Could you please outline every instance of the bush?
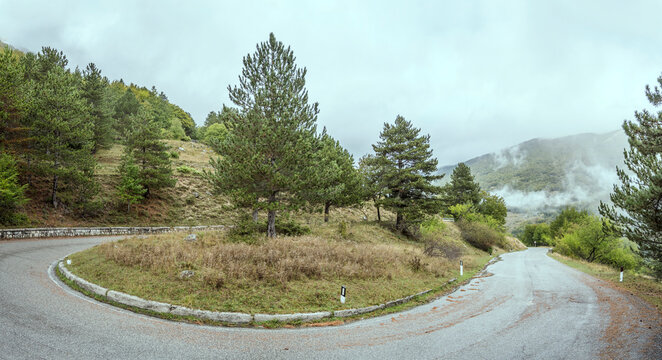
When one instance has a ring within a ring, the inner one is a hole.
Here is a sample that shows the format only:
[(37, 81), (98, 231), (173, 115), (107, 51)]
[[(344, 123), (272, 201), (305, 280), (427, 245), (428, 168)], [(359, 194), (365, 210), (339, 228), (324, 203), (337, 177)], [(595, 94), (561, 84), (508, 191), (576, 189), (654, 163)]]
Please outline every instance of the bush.
[(428, 240), (425, 245), (424, 254), (434, 257), (444, 257), (451, 260), (459, 258), (464, 252), (464, 250), (462, 246), (453, 242), (443, 242), (436, 240)]
[(436, 217), (430, 217), (421, 223), (420, 228), (420, 232), (422, 236), (437, 234), (441, 233), (445, 230), (446, 226), (443, 222)]
[(597, 262), (609, 265), (615, 267), (623, 267), (627, 269), (631, 269), (637, 267), (640, 263), (636, 245), (622, 238), (618, 238), (609, 228), (604, 226), (600, 218), (593, 216), (586, 216), (582, 222), (573, 226), (564, 226), (565, 235), (558, 240), (554, 250), (564, 255), (585, 260), (589, 262)]
[[(253, 243), (261, 233), (266, 233), (267, 227), (266, 221), (260, 222), (255, 222), (250, 215), (245, 214), (239, 218), (239, 219), (229, 233), (232, 240)], [(278, 217), (276, 220), (276, 231), (278, 235), (291, 236), (297, 236), (310, 234), (311, 230), (307, 227), (298, 223), (290, 218), (284, 218)]]
[(462, 232), (462, 238), (471, 245), (477, 248), (491, 253), (493, 246), (500, 246), (506, 249), (507, 245), (504, 235), (483, 223), (477, 222), (469, 222), (465, 220), (462, 220), (456, 223)]
[(176, 168), (176, 169), (179, 173), (183, 174), (202, 175), (202, 173), (198, 170), (192, 167), (186, 166), (187, 165), (183, 165)]
[[(275, 227), (276, 225), (276, 231), (278, 235), (295, 236), (305, 235), (311, 233), (311, 229), (309, 227), (302, 225), (291, 219), (287, 218), (283, 219), (277, 217)], [(264, 223), (263, 231), (266, 232), (267, 225), (268, 224)]]
[(519, 238), (525, 245), (530, 246), (538, 245), (539, 246), (552, 244), (551, 237), (551, 232), (549, 224), (545, 223), (538, 224), (527, 224)]

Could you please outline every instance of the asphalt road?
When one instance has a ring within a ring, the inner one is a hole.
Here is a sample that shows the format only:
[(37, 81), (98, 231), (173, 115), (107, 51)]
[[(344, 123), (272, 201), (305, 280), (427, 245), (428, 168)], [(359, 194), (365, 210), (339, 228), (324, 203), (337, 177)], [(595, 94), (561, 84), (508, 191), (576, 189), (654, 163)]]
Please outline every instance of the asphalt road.
[(107, 237), (4, 241), (0, 241), (0, 359), (66, 358), (71, 359), (109, 358), (134, 359), (206, 358), (221, 359), (286, 358), (303, 359), (320, 358), (343, 359), (527, 359), (662, 358), (662, 320), (660, 314), (633, 296), (616, 291), (602, 282), (559, 263), (545, 255), (547, 249), (539, 248), (503, 255), (502, 260), (490, 265), (485, 274), (447, 296), (403, 313), (373, 318), (333, 327), (270, 330), (226, 328), (177, 323), (136, 314), (93, 301), (68, 289), (48, 273), (49, 266), (56, 260), (68, 254), (111, 239)]

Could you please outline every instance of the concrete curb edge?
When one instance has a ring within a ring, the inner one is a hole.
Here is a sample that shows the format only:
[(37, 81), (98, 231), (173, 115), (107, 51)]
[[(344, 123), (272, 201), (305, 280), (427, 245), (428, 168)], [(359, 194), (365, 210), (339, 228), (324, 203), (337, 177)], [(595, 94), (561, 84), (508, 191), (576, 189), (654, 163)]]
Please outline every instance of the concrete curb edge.
[[(364, 314), (406, 303), (419, 296), (427, 294), (433, 290), (427, 290), (399, 299), (382, 304), (361, 308), (309, 313), (277, 314), (252, 314), (236, 312), (216, 312), (189, 308), (150, 300), (146, 300), (139, 297), (108, 289), (89, 282), (75, 275), (67, 269), (63, 259), (57, 265), (61, 273), (68, 279), (83, 289), (111, 301), (138, 308), (164, 314), (170, 314), (182, 316), (189, 316), (238, 325), (254, 322), (281, 321), (312, 321), (330, 317), (347, 317)], [(451, 283), (457, 280), (453, 278), (446, 283)]]

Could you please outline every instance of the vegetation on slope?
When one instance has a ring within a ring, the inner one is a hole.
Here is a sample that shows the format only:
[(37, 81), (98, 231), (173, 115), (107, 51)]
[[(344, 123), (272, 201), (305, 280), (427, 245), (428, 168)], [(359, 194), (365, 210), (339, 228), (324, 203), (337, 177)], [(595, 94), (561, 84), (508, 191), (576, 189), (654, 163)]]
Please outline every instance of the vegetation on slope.
[[(455, 247), (457, 254), (450, 257), (426, 251), (426, 242), (412, 241), (373, 222), (336, 222), (324, 223), (320, 221), (309, 235), (295, 237), (285, 236), (268, 240), (261, 236), (248, 243), (228, 232), (213, 232), (199, 233), (195, 242), (187, 242), (182, 234), (170, 234), (144, 238), (134, 238), (103, 244), (71, 256), (73, 272), (88, 280), (109, 288), (150, 299), (207, 310), (276, 313), (307, 312), (370, 306), (440, 286), (459, 274), (458, 259), (463, 259), (465, 271), (470, 272), (480, 269), (489, 258), (487, 254), (469, 246), (461, 240), (458, 229), (452, 224), (425, 234), (428, 238), (444, 244), (444, 248)], [(341, 305), (338, 298), (341, 284), (347, 287), (347, 303)], [(191, 278), (183, 279), (178, 276), (183, 270), (191, 270), (195, 273)]]

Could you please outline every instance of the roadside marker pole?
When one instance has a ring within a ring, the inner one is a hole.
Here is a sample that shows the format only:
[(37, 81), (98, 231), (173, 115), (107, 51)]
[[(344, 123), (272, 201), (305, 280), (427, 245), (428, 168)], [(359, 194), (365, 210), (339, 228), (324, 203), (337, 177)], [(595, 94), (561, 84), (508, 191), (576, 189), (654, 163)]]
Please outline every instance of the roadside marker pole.
[(464, 261), (460, 260), (460, 276), (464, 275), (463, 274), (463, 262)]
[(623, 272), (624, 270), (622, 266), (620, 269), (620, 278), (619, 282), (623, 282)]
[(343, 305), (345, 302), (346, 289), (345, 286), (341, 286), (341, 287), (340, 301)]

